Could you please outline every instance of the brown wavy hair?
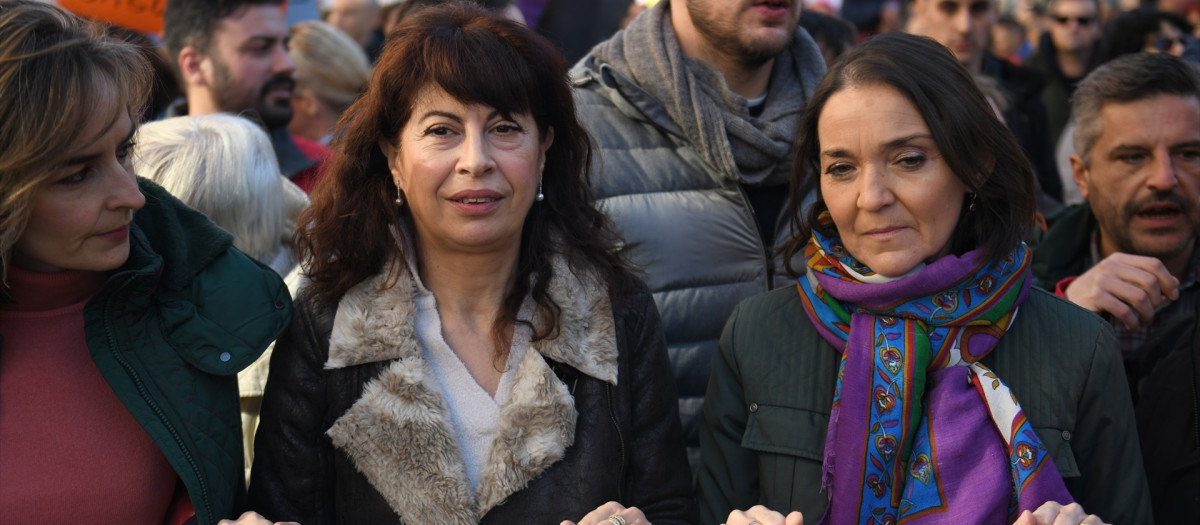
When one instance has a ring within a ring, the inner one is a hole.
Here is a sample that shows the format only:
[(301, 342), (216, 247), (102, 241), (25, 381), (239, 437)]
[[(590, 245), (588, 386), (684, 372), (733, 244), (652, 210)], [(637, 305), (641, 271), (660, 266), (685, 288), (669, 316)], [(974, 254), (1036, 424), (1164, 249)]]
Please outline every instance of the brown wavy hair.
[(40, 187), (66, 159), (63, 154), (77, 141), (91, 139), (80, 135), (97, 112), (109, 111), (114, 122), (124, 109), (137, 124), (151, 88), (152, 74), (142, 49), (107, 35), (103, 26), (82, 19), (55, 6), (32, 0), (7, 0), (0, 3), (0, 142), (4, 148), (0, 158), (0, 279), (0, 298), (11, 299), (7, 284), (7, 271), (14, 247), (26, 228), (33, 199)]
[(411, 116), (415, 98), (425, 86), (436, 86), (463, 103), (488, 105), (503, 114), (531, 113), (543, 137), (552, 127), (555, 137), (547, 152), (542, 182), (545, 201), (535, 203), (525, 219), (513, 288), (507, 293), (492, 333), (499, 350), (508, 347), (504, 335), (517, 323), (533, 325), (532, 321), (516, 319), (524, 297), (532, 295), (541, 329), (534, 334), (535, 340), (557, 336), (559, 308), (547, 293), (554, 255), (564, 256), (572, 268), (592, 272), (616, 299), (630, 292), (635, 282), (623, 256), (617, 252), (618, 238), (606, 217), (596, 209), (589, 184), (590, 140), (577, 118), (565, 60), (548, 40), (522, 25), (473, 5), (456, 3), (415, 12), (391, 33), (364, 95), (343, 114), (334, 133), (332, 164), (312, 195), (312, 205), (300, 218), (296, 239), (315, 301), (332, 307), (351, 287), (384, 270), (387, 262), (404, 257), (405, 243), (397, 243), (391, 232), (415, 232), (406, 208), (397, 211), (395, 187), (380, 142), (392, 142)]

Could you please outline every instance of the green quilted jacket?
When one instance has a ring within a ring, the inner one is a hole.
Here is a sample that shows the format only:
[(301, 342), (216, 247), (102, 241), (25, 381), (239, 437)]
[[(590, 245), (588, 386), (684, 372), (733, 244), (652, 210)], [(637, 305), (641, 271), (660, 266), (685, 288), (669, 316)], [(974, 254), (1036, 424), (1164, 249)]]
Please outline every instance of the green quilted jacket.
[(131, 254), (124, 265), (113, 272), (97, 294), (87, 304), (84, 311), (86, 341), (94, 362), (119, 399), (158, 445), (188, 491), (199, 525), (210, 525), (245, 509), (245, 488), (236, 373), (253, 362), (290, 322), (291, 304), (288, 290), (276, 273), (232, 247), (233, 237), (150, 181), (138, 179), (147, 204), (135, 214), (130, 234)]

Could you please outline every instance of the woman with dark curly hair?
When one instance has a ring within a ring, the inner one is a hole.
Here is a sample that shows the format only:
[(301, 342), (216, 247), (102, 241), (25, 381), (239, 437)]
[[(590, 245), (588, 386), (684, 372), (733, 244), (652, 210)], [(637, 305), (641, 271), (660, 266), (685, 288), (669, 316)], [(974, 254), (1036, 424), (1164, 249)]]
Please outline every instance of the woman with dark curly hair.
[(565, 62), (548, 41), (522, 25), (474, 6), (454, 5), (420, 10), (392, 32), (365, 95), (342, 116), (334, 143), (334, 163), (312, 196), (312, 209), (302, 216), (298, 242), (309, 283), (300, 293), (293, 327), (277, 342), (264, 399), (251, 482), (251, 500), (269, 517), (314, 525), (338, 523), (557, 523), (570, 519), (585, 524), (692, 523), (695, 511), (671, 374), (655, 302), (616, 252), (617, 240), (603, 214), (594, 207), (587, 180), (590, 142), (576, 118)]

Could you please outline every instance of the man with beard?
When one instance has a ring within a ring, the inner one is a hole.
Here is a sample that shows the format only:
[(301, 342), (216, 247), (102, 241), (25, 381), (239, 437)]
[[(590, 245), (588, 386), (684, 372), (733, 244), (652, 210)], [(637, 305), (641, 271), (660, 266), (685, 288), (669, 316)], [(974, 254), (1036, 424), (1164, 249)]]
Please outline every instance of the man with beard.
[(1197, 328), (1200, 293), (1200, 245), (1197, 241), (1200, 207), (1200, 73), (1185, 61), (1166, 54), (1138, 54), (1124, 55), (1090, 73), (1077, 88), (1073, 102), (1076, 155), (1070, 157), (1074, 180), (1086, 202), (1066, 209), (1051, 219), (1049, 229), (1039, 238), (1032, 265), (1037, 284), (1109, 320), (1118, 335), (1135, 406), (1144, 461), (1157, 523), (1192, 522), (1200, 512), (1200, 333)]
[(664, 0), (642, 13), (624, 30), (598, 45), (572, 69), (580, 118), (598, 144), (591, 178), (597, 199), (626, 239), (630, 257), (643, 268), (659, 309), (680, 396), (680, 410), (693, 470), (699, 461), (699, 413), (722, 326), (736, 304), (742, 299), (794, 281), (783, 275), (783, 264), (772, 255), (775, 245), (788, 237), (787, 194), (793, 143), (806, 102), (826, 70), (819, 48), (798, 24), (801, 0)]
[(286, 128), (292, 117), (291, 102), (294, 64), (287, 51), (289, 32), (282, 0), (170, 0), (164, 11), (164, 34), (167, 49), (178, 69), (185, 88), (186, 102), (169, 107), (167, 116), (200, 115), (221, 112), (237, 113), (261, 122), (270, 134), (281, 169), (294, 182), (308, 192), (320, 174), (319, 162), (329, 151), (315, 142), (292, 136)]

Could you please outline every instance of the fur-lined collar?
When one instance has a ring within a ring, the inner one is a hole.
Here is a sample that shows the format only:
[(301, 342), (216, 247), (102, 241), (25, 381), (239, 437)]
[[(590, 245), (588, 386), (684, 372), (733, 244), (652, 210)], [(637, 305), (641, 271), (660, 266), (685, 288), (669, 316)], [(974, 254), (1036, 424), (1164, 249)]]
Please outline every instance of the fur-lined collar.
[(582, 373), (615, 385), (617, 381), (617, 350), (611, 305), (605, 289), (589, 276), (576, 276), (560, 258), (555, 261), (549, 292), (561, 310), (558, 338), (535, 342), (516, 369), (511, 397), (501, 410), (499, 428), (476, 492), (472, 494), (447, 407), (431, 367), (424, 359), (415, 331), (418, 285), (407, 265), (389, 267), (401, 273), (393, 286), (388, 286), (388, 270), (351, 289), (340, 301), (332, 329), (327, 370), (374, 362), (395, 360), (382, 373), (364, 386), (363, 395), (327, 432), (336, 447), (344, 452), (405, 523), (473, 524), (496, 505), (524, 487), (562, 457), (574, 440), (576, 416), (573, 397), (547, 363), (546, 358), (570, 366)]

